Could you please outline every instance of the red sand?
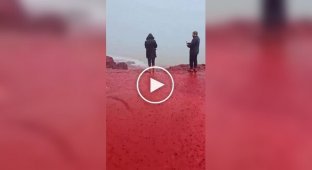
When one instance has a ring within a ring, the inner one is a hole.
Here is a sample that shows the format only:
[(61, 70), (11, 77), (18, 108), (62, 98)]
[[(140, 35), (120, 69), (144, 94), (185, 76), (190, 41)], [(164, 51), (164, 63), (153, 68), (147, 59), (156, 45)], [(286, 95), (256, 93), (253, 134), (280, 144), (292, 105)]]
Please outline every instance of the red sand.
[(211, 34), (207, 34), (207, 58), (206, 62), (209, 69), (206, 79), (207, 88), (206, 99), (206, 168), (210, 170), (312, 170), (312, 164), (312, 84), (312, 38), (311, 33), (306, 33), (288, 36), (284, 41), (268, 42), (260, 43), (255, 36), (235, 34), (225, 35), (221, 38), (211, 38)]
[(205, 140), (204, 133), (204, 116), (205, 78), (204, 72), (199, 72), (197, 76), (191, 75), (185, 71), (171, 71), (175, 81), (175, 90), (172, 97), (164, 103), (159, 105), (151, 105), (142, 100), (137, 93), (136, 88), (136, 80), (141, 70), (122, 71), (107, 69), (107, 168), (111, 170), (118, 169), (148, 169), (152, 170), (167, 169), (204, 169), (205, 160), (204, 145)]
[[(107, 79), (107, 108), (105, 107), (104, 58), (106, 41), (93, 43), (84, 40), (66, 41), (51, 37), (38, 37), (13, 34), (1, 34), (0, 47), (0, 152), (0, 169), (50, 170), (105, 169), (105, 110), (107, 109), (107, 169), (188, 169), (233, 170), (278, 170), (312, 170), (312, 105), (311, 80), (312, 66), (311, 33), (305, 33), (286, 40), (287, 48), (273, 43), (272, 47), (260, 46), (258, 41), (240, 36), (226, 37), (226, 41), (218, 39), (208, 39), (207, 48), (207, 62), (206, 85), (205, 87), (205, 73), (199, 73), (197, 78), (181, 72), (173, 72), (177, 85), (173, 98), (164, 104), (157, 106), (152, 106), (139, 99), (135, 89), (135, 81), (139, 71), (117, 71), (108, 70)], [(204, 142), (207, 148), (204, 153)], [(206, 101), (204, 91), (206, 86)]]
[(1, 33), (0, 48), (0, 144), (0, 169), (6, 170), (105, 170), (105, 71), (104, 67), (105, 38), (96, 41), (83, 39), (68, 40), (51, 36), (26, 35), (19, 33)]

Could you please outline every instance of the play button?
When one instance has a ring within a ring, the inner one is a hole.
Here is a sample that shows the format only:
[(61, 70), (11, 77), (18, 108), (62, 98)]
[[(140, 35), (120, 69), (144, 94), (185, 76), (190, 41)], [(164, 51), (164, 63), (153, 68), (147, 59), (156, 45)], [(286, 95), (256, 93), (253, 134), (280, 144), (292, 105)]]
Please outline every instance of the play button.
[(174, 83), (173, 78), (169, 71), (161, 67), (155, 66), (154, 67), (150, 67), (141, 72), (139, 76), (138, 77), (136, 85), (137, 85), (137, 91), (140, 97), (145, 101), (151, 104), (160, 104), (168, 100), (171, 96), (173, 92), (174, 88)]
[(152, 78), (150, 78), (150, 93), (152, 93), (157, 90), (164, 86), (164, 84)]

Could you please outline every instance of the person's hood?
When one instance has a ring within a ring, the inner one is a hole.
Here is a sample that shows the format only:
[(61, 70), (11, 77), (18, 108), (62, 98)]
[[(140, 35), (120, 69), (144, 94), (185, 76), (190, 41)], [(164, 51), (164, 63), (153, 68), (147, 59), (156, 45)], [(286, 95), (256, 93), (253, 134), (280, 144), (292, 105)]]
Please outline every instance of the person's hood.
[(155, 37), (151, 34), (149, 34), (146, 39), (147, 40), (153, 40), (154, 38)]

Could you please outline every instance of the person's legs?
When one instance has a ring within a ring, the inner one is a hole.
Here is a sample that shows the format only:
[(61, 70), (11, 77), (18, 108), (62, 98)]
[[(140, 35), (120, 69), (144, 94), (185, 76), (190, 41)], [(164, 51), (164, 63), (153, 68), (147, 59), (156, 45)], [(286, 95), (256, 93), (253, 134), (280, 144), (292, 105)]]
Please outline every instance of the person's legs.
[[(151, 58), (151, 65), (154, 66), (155, 66), (155, 58)], [(150, 71), (152, 71), (153, 74), (155, 72), (154, 68)]]
[(194, 69), (198, 68), (197, 67), (197, 63), (198, 65), (197, 60), (197, 55), (195, 55), (193, 61), (194, 59)]
[(152, 61), (151, 58), (147, 58), (148, 62), (148, 66), (151, 67), (152, 62), (151, 64)]
[(193, 56), (191, 54), (189, 58), (189, 63), (190, 69), (193, 69), (194, 68), (193, 63)]

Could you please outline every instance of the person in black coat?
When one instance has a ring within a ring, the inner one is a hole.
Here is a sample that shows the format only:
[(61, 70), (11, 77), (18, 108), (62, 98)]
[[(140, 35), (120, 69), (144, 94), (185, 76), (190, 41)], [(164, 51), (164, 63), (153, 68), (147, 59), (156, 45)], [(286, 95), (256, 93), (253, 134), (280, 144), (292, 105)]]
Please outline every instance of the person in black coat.
[(146, 59), (147, 57), (149, 67), (154, 66), (155, 66), (155, 59), (157, 56), (156, 54), (157, 44), (155, 40), (153, 35), (151, 34), (149, 34), (146, 39), (145, 43), (146, 53)]
[(266, 29), (278, 29), (285, 25), (286, 19), (286, 10), (285, 6), (286, 4), (285, 0), (264, 0), (263, 3), (263, 22)]
[(194, 72), (192, 71), (196, 72), (197, 64), (197, 57), (199, 53), (200, 39), (198, 36), (198, 32), (196, 31), (194, 31), (192, 35), (193, 37), (192, 41), (190, 42), (192, 43), (187, 43), (187, 47), (191, 48), (190, 49), (190, 53), (189, 60), (190, 70), (188, 71)]

